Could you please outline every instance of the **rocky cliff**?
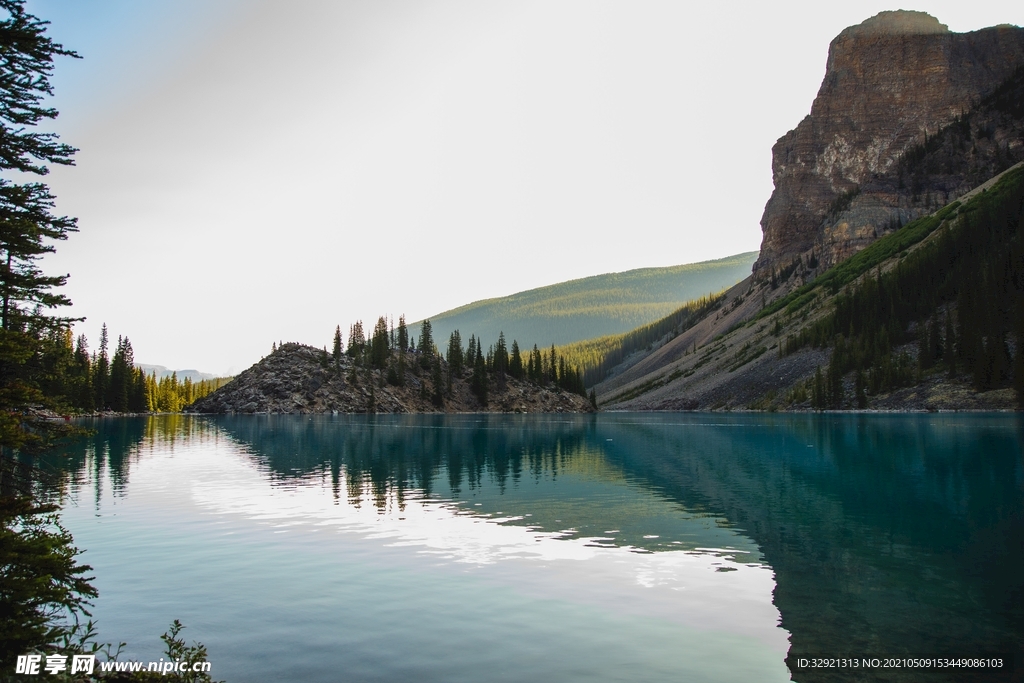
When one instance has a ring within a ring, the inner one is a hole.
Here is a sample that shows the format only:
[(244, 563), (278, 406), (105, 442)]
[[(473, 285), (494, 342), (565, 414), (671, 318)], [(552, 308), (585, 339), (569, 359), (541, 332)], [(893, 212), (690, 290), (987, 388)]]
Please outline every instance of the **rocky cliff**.
[[(823, 407), (813, 399), (827, 376), (833, 381), (837, 398), (829, 407), (838, 409), (903, 410), (1011, 410), (1024, 404), (1024, 257), (1020, 228), (1024, 218), (1024, 161), (966, 193), (945, 208), (882, 237), (857, 254), (814, 278), (804, 263), (785, 275), (760, 281), (749, 278), (726, 292), (713, 312), (690, 327), (671, 331), (594, 387), (602, 410), (804, 410)], [(885, 322), (887, 332), (874, 334), (869, 344), (860, 325), (867, 318)], [(864, 378), (893, 377), (898, 365), (901, 378), (872, 386)], [(883, 297), (880, 293), (884, 282), (900, 282)], [(936, 362), (939, 345), (947, 355)], [(840, 299), (846, 316), (839, 322)], [(984, 336), (994, 342), (971, 341)]]
[[(830, 44), (825, 77), (808, 116), (773, 146), (773, 175), (775, 188), (761, 220), (763, 239), (760, 256), (754, 267), (755, 278), (762, 279), (802, 257), (825, 268), (854, 253), (884, 233), (931, 211), (977, 184), (978, 178), (1004, 169), (1024, 156), (1024, 139), (1019, 128), (967, 121), (983, 101), (1012, 79), (1024, 63), (1024, 28), (1000, 26), (963, 34), (953, 33), (936, 19), (922, 12), (886, 11), (840, 33)], [(958, 124), (967, 130), (958, 139), (985, 169), (971, 177), (944, 167), (919, 167), (911, 182), (907, 164), (917, 161), (937, 133)]]

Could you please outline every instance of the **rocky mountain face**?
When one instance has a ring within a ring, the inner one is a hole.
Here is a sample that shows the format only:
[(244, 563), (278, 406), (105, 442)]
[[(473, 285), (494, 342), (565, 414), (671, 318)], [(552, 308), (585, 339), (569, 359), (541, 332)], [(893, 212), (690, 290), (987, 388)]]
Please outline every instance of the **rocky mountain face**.
[[(592, 412), (591, 403), (579, 395), (506, 377), (492, 382), (486, 406), (479, 402), (464, 377), (453, 377), (450, 393), (445, 386), (443, 400), (437, 405), (431, 372), (418, 368), (418, 354), (407, 353), (406, 371), (399, 385), (387, 382), (384, 371), (355, 366), (348, 356), (334, 362), (324, 350), (294, 343), (286, 343), (223, 387), (186, 408), (186, 412), (225, 414), (273, 413), (278, 414), (351, 413), (492, 412)], [(447, 366), (442, 359), (443, 376), (447, 374)]]
[[(823, 268), (839, 262), (879, 237), (959, 196), (985, 179), (1024, 158), (1024, 142), (1019, 115), (1012, 116), (1013, 98), (992, 102), (999, 89), (1024, 74), (1024, 29), (1005, 25), (958, 35), (924, 12), (886, 11), (844, 31), (831, 42), (824, 80), (808, 116), (773, 146), (773, 174), (775, 189), (762, 217), (763, 243), (753, 274), (762, 280), (801, 257)], [(950, 129), (957, 131), (955, 156), (960, 165), (919, 163), (928, 153), (935, 157), (934, 137)]]
[[(595, 388), (600, 407), (607, 410), (815, 410), (814, 393), (820, 379), (833, 376), (839, 398), (830, 409), (868, 409), (868, 410), (1012, 410), (1024, 405), (1024, 255), (1018, 230), (1024, 224), (1024, 161), (959, 196), (945, 208), (881, 237), (858, 253), (816, 276), (808, 264), (798, 259), (780, 273), (757, 281), (752, 277), (728, 290), (717, 303), (715, 309), (692, 325), (672, 332), (629, 357)], [(878, 362), (858, 378), (856, 373), (835, 359), (842, 343), (848, 359), (865, 352), (864, 338), (848, 317), (828, 327), (830, 316), (838, 316), (839, 302), (845, 300), (844, 311), (896, 321), (895, 309), (915, 301), (913, 314), (903, 313), (899, 321), (886, 323), (893, 332), (876, 335), (876, 349), (888, 348), (888, 360)], [(968, 167), (970, 159), (952, 156), (957, 135), (939, 136), (910, 167), (948, 161), (952, 168)], [(878, 390), (864, 384), (864, 377), (877, 377), (901, 364), (903, 377)], [(903, 282), (898, 293), (872, 299), (862, 294), (890, 278)], [(940, 365), (927, 355), (941, 344), (946, 355)], [(986, 324), (984, 346), (970, 340)], [(825, 330), (816, 342), (796, 343), (811, 338), (812, 330)], [(1024, 108), (1024, 98), (1016, 96), (1016, 106)]]

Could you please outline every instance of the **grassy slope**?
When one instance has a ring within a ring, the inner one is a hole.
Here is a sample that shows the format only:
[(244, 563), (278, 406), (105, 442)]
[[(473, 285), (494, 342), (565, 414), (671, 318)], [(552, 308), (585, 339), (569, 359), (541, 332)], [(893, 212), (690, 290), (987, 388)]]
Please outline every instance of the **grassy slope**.
[[(559, 345), (627, 332), (668, 315), (686, 302), (728, 287), (748, 276), (758, 252), (749, 252), (717, 260), (662, 268), (649, 268), (594, 276), (525, 291), (510, 296), (479, 301), (430, 317), (435, 343), (443, 350), (452, 331), (458, 329), (465, 345), (471, 333), (477, 335), (487, 345), (492, 344), (503, 330), (509, 345), (514, 338), (524, 347)], [(413, 334), (418, 335), (419, 327), (411, 325)]]

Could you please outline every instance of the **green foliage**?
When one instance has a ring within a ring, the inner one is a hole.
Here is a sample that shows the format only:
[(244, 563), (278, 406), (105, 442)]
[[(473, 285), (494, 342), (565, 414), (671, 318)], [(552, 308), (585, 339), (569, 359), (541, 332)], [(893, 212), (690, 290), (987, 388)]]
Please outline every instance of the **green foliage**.
[[(76, 230), (76, 219), (52, 215), (55, 200), (46, 185), (38, 182), (19, 183), (0, 178), (0, 447), (42, 446), (55, 430), (34, 414), (40, 408), (51, 407), (51, 401), (41, 389), (47, 371), (58, 370), (59, 362), (67, 363), (68, 358), (57, 359), (48, 367), (41, 356), (54, 339), (62, 341), (61, 331), (71, 321), (44, 314), (44, 310), (67, 305), (71, 302), (55, 290), (65, 284), (67, 276), (46, 276), (38, 266), (39, 259), (55, 250), (54, 244)], [(4, 17), (0, 22), (0, 171), (13, 171), (27, 176), (48, 174), (48, 164), (71, 165), (74, 148), (58, 142), (58, 135), (34, 130), (37, 124), (57, 117), (57, 111), (41, 104), (53, 92), (49, 81), (55, 56), (77, 56), (45, 36), (46, 23), (25, 12), (22, 1), (4, 0), (0, 5)]]
[(848, 209), (854, 199), (859, 195), (861, 191), (859, 185), (855, 187), (839, 194), (830, 206), (827, 212), (827, 219), (831, 221)]
[(513, 340), (511, 353), (508, 371), (511, 376), (517, 379), (523, 379), (525, 376), (525, 368), (523, 364), (522, 357), (517, 341)]
[(388, 326), (386, 319), (382, 316), (380, 316), (374, 328), (373, 335), (370, 344), (370, 363), (373, 368), (380, 369), (385, 368), (390, 357), (390, 342)]
[[(1017, 169), (1004, 175), (992, 188), (973, 197), (962, 207), (955, 202), (931, 217), (912, 223), (902, 230), (931, 233), (942, 223), (941, 232), (903, 257), (886, 273), (879, 271), (836, 295), (834, 311), (785, 341), (784, 353), (792, 353), (808, 345), (833, 348), (827, 375), (834, 380), (815, 403), (815, 407), (840, 407), (842, 397), (836, 386), (843, 374), (856, 370), (861, 389), (855, 389), (857, 405), (864, 403), (860, 393), (872, 394), (914, 384), (921, 374), (943, 361), (950, 376), (967, 373), (978, 391), (1004, 386), (1012, 379), (1019, 387), (1022, 346), (1020, 319), (1024, 310), (1024, 241), (1019, 231), (1024, 212), (1024, 169)], [(876, 254), (899, 255), (899, 241), (888, 240), (875, 253), (850, 266), (864, 251), (825, 274), (818, 281), (841, 282), (866, 264), (880, 263)], [(895, 348), (917, 339), (917, 362)], [(1016, 334), (1016, 358), (1011, 354), (1008, 338)], [(949, 311), (956, 309), (955, 323)]]
[(418, 347), (420, 354), (420, 365), (425, 369), (429, 367), (431, 358), (434, 354), (435, 348), (433, 338), (432, 325), (430, 320), (425, 320), (420, 324), (420, 329)]
[(179, 412), (196, 401), (212, 393), (232, 380), (232, 377), (221, 377), (194, 382), (187, 376), (182, 382), (177, 379), (176, 373), (157, 379), (154, 373), (144, 377), (146, 392), (146, 403), (148, 411), (159, 412)]
[(437, 408), (443, 408), (444, 402), (445, 386), (442, 373), (441, 360), (439, 356), (434, 356), (432, 366), (432, 383), (433, 387), (432, 396), (432, 403)]
[(569, 365), (580, 369), (582, 380), (586, 386), (592, 386), (603, 380), (611, 370), (631, 354), (653, 344), (668, 341), (692, 326), (720, 307), (724, 294), (718, 294), (689, 302), (663, 318), (623, 334), (602, 337), (559, 347), (559, 353), (566, 358)]
[(940, 179), (939, 186), (948, 186), (948, 179), (957, 178), (961, 187), (975, 187), (1005, 170), (1024, 158), (1020, 145), (1010, 145), (1005, 142), (1019, 136), (1024, 112), (1024, 67), (1018, 67), (1013, 74), (990, 94), (931, 136), (926, 135), (924, 141), (908, 149), (902, 156), (896, 169), (900, 190), (910, 186), (912, 203), (931, 205), (937, 198), (924, 190), (926, 186), (936, 186), (935, 179)]
[(366, 346), (366, 341), (364, 333), (362, 321), (358, 320), (350, 327), (348, 345), (346, 352), (348, 355), (356, 359), (357, 363), (362, 360), (362, 355)]
[(814, 290), (825, 289), (832, 294), (888, 259), (905, 251), (925, 238), (941, 225), (959, 206), (959, 202), (953, 202), (940, 211), (912, 222), (894, 233), (883, 236), (858, 253), (827, 271), (819, 277), (773, 302), (759, 313), (756, 319), (761, 319), (784, 309), (790, 314), (813, 299)]
[[(62, 639), (69, 638), (76, 632), (82, 617), (88, 617), (89, 600), (97, 595), (86, 575), (92, 568), (77, 562), (78, 551), (69, 532), (60, 525), (55, 504), (39, 504), (31, 495), (4, 491), (0, 498), (0, 670), (12, 671), (17, 655), (42, 651)], [(19, 466), (3, 457), (1, 474), (6, 478), (19, 475), (13, 470)]]
[(332, 359), (337, 363), (341, 359), (343, 352), (343, 341), (339, 324), (336, 328), (332, 346)]
[(482, 351), (478, 342), (473, 347), (474, 354), (471, 354), (472, 362), (472, 374), (470, 382), (471, 389), (474, 394), (481, 405), (486, 406), (488, 401), (489, 385), (489, 381), (486, 364)]
[(505, 338), (503, 332), (499, 332), (498, 340), (494, 348), (492, 361), (489, 368), (493, 372), (504, 374), (508, 372), (510, 361)]
[(150, 411), (176, 412), (227, 383), (232, 378), (217, 378), (195, 382), (188, 378), (180, 382), (175, 374), (157, 379), (155, 373), (148, 376), (135, 365), (132, 345), (127, 337), (119, 337), (113, 358), (107, 356), (107, 328), (103, 325), (99, 351), (90, 355), (86, 335), (80, 335), (73, 346), (70, 328), (64, 326), (51, 329), (40, 339), (30, 340), (29, 358), (24, 367), (32, 371), (34, 386), (26, 397), (28, 402), (46, 406), (63, 415), (96, 410), (137, 413)]
[[(45, 120), (57, 118), (57, 110), (41, 104), (53, 92), (49, 82), (55, 56), (78, 56), (45, 36), (46, 23), (25, 12), (21, 1), (7, 0), (0, 5), (8, 16), (0, 23), (0, 170), (43, 176), (48, 173), (48, 164), (72, 165), (75, 149), (59, 142), (57, 134), (35, 132), (33, 127)], [(22, 330), (28, 323), (41, 320), (41, 314), (33, 309), (37, 305), (46, 308), (68, 305), (69, 299), (50, 290), (65, 284), (67, 276), (44, 276), (36, 264), (40, 257), (55, 250), (51, 240), (65, 240), (69, 232), (77, 231), (75, 218), (53, 216), (54, 200), (45, 184), (34, 182), (19, 184), (0, 178), (0, 297), (0, 327), (6, 330)]]
[(409, 349), (409, 334), (404, 314), (399, 317), (399, 325), (397, 335), (397, 347), (403, 352)]
[(461, 336), (459, 330), (455, 330), (450, 335), (446, 358), (448, 365), (450, 376), (461, 377), (465, 364), (464, 352), (462, 348)]

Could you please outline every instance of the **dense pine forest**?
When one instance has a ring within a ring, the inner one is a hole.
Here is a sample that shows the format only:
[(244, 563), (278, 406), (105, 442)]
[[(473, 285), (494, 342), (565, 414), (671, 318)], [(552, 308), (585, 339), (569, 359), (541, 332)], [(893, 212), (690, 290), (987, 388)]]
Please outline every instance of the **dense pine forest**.
[(542, 351), (535, 343), (531, 349), (521, 349), (516, 339), (509, 344), (501, 331), (496, 342), (485, 346), (485, 342), (472, 333), (464, 346), (460, 330), (452, 331), (442, 352), (434, 341), (431, 320), (424, 320), (419, 326), (418, 341), (411, 335), (404, 316), (400, 316), (397, 328), (386, 317), (380, 316), (370, 334), (365, 333), (362, 320), (350, 325), (346, 348), (340, 327), (336, 328), (329, 357), (325, 346), (324, 357), (339, 360), (343, 354), (353, 359), (350, 381), (356, 385), (359, 381), (358, 367), (380, 370), (388, 383), (394, 386), (402, 386), (411, 363), (414, 372), (427, 374), (431, 379), (431, 398), (435, 407), (443, 407), (446, 396), (450, 396), (454, 379), (468, 379), (474, 395), (481, 405), (487, 406), (490, 387), (509, 377), (586, 396), (582, 369), (553, 346)]
[[(834, 310), (796, 335), (789, 335), (780, 351), (789, 355), (807, 346), (831, 349), (830, 362), (824, 371), (818, 370), (811, 386), (812, 405), (817, 408), (865, 407), (869, 395), (913, 385), (930, 373), (943, 372), (950, 378), (966, 377), (979, 392), (1013, 385), (1024, 402), (1024, 249), (1019, 229), (1024, 213), (1024, 167), (1007, 173), (997, 184), (962, 205), (957, 201), (937, 213), (919, 220), (882, 239), (816, 281), (806, 292), (798, 291), (772, 308), (795, 311), (821, 286), (837, 293)], [(876, 264), (891, 256), (899, 257), (895, 266), (883, 272)], [(844, 380), (849, 374), (853, 379), (852, 397)], [(840, 292), (839, 287), (860, 277), (859, 281)], [(936, 235), (914, 249), (915, 245), (937, 231)]]
[(72, 332), (69, 326), (59, 326), (51, 330), (39, 343), (37, 352), (31, 360), (36, 369), (39, 385), (49, 407), (58, 412), (71, 413), (106, 411), (123, 413), (156, 412), (176, 412), (227, 383), (230, 378), (219, 378), (194, 382), (189, 378), (179, 381), (175, 375), (158, 379), (154, 373), (147, 375), (135, 365), (133, 348), (127, 337), (119, 337), (111, 356), (107, 329), (105, 324), (102, 329), (98, 349), (90, 354), (86, 335), (79, 335), (72, 343)]

